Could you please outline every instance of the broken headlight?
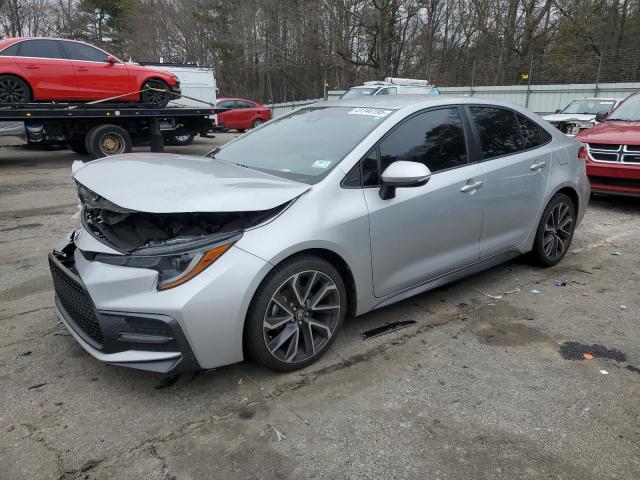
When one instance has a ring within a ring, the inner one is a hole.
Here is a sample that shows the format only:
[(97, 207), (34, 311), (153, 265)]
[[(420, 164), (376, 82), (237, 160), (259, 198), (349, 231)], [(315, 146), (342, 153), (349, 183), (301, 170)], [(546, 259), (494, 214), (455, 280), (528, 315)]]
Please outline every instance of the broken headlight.
[[(152, 247), (139, 250), (137, 254), (126, 255), (97, 254), (94, 260), (112, 265), (156, 270), (159, 274), (158, 281), (158, 290), (165, 290), (182, 284), (195, 277), (213, 263), (229, 249), (240, 236), (235, 236), (234, 238), (204, 246), (202, 240), (191, 242), (182, 242), (173, 249)], [(189, 246), (193, 248), (188, 250)]]

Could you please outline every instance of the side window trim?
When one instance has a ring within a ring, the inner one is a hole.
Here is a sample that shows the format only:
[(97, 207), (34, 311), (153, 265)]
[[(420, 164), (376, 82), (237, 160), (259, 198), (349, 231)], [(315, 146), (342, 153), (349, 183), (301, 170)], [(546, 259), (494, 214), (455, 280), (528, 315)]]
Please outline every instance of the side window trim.
[[(470, 142), (470, 133), (467, 128), (467, 122), (469, 121), (466, 117), (464, 109), (465, 105), (457, 104), (452, 104), (448, 105), (441, 105), (434, 107), (430, 107), (413, 113), (395, 125), (388, 131), (365, 153), (345, 176), (340, 184), (342, 188), (380, 188), (381, 165), (380, 144), (399, 127), (408, 121), (421, 114), (444, 109), (456, 109), (459, 114), (465, 139), (466, 159), (466, 163), (437, 171), (432, 174), (434, 175), (470, 165), (470, 157), (472, 142)], [(364, 186), (362, 175), (362, 162), (376, 149), (377, 162), (378, 164), (378, 184)], [(356, 166), (360, 172), (360, 179), (359, 186), (351, 186), (347, 187), (345, 184), (352, 171)]]

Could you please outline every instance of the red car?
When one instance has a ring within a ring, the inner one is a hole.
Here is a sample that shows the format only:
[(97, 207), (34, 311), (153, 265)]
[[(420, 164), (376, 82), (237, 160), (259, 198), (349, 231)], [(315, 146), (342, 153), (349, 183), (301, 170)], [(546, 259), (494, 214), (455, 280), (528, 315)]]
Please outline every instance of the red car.
[[(180, 97), (180, 85), (177, 77), (166, 72), (123, 62), (107, 52), (83, 42), (62, 39), (44, 38), (9, 38), (0, 41), (0, 103), (12, 104), (39, 101), (90, 101), (122, 96), (112, 101), (139, 102), (164, 107), (171, 99)], [(155, 90), (140, 91), (151, 87)]]
[(219, 98), (216, 103), (216, 108), (228, 108), (232, 110), (217, 114), (217, 128), (222, 129), (235, 129), (240, 132), (256, 127), (271, 119), (271, 111), (263, 105), (245, 99), (233, 98)]
[(586, 168), (592, 191), (602, 193), (640, 196), (640, 92), (636, 92), (625, 100), (615, 109), (607, 115), (600, 112), (596, 118), (600, 123), (594, 127), (581, 131), (575, 138), (586, 144)]

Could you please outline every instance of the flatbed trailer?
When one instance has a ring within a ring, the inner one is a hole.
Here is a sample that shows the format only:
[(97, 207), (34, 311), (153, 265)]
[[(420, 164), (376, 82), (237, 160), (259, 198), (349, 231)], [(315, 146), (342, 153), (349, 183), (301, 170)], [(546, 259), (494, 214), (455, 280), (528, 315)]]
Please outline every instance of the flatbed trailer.
[(213, 115), (225, 110), (208, 107), (204, 108), (188, 108), (174, 107), (158, 108), (137, 104), (110, 104), (35, 103), (31, 104), (0, 104), (0, 146), (21, 144), (44, 145), (65, 145), (77, 153), (88, 154), (95, 158), (129, 152), (134, 144), (150, 141), (150, 147), (152, 152), (163, 152), (165, 139), (180, 143), (179, 138), (192, 138), (197, 135), (206, 136), (211, 129)]

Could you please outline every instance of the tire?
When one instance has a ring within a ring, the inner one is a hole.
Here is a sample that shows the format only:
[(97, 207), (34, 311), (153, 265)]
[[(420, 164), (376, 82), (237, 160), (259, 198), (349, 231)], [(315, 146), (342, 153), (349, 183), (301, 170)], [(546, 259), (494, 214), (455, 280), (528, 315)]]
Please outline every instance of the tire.
[(555, 265), (562, 259), (569, 249), (573, 237), (576, 220), (576, 208), (571, 198), (562, 193), (558, 193), (551, 200), (543, 212), (537, 231), (532, 252), (532, 257), (537, 264), (543, 267), (550, 267)]
[(91, 129), (86, 136), (85, 143), (87, 151), (93, 158), (97, 158), (125, 153), (131, 152), (132, 148), (132, 141), (130, 136), (126, 130), (116, 125), (107, 124), (97, 126)]
[[(342, 325), (347, 309), (347, 296), (344, 282), (339, 273), (330, 263), (318, 257), (310, 255), (299, 255), (288, 260), (275, 267), (263, 281), (255, 294), (248, 311), (244, 332), (245, 350), (249, 357), (268, 368), (281, 372), (293, 371), (304, 367), (314, 362), (327, 351), (335, 339)], [(291, 288), (295, 282), (298, 294)]]
[[(146, 81), (142, 86), (141, 99), (141, 103), (155, 106), (153, 107), (162, 108), (166, 107), (171, 99), (171, 95), (169, 87), (163, 80), (152, 79)], [(143, 91), (150, 88), (155, 89), (150, 91)], [(162, 90), (165, 92), (160, 92), (156, 90)]]
[(236, 132), (243, 133), (247, 130), (243, 128), (241, 129), (235, 129), (238, 131)]
[(264, 123), (264, 120), (259, 118), (258, 118), (254, 120), (252, 124), (252, 129), (258, 127)]
[(31, 90), (28, 84), (23, 80), (12, 75), (0, 75), (0, 103), (13, 104), (19, 104), (30, 103), (32, 100)]
[(168, 144), (175, 146), (188, 146), (193, 142), (195, 135), (173, 135), (166, 138)]
[(69, 143), (69, 149), (78, 154), (86, 155), (88, 153), (84, 137), (78, 138), (77, 137), (72, 139)]

